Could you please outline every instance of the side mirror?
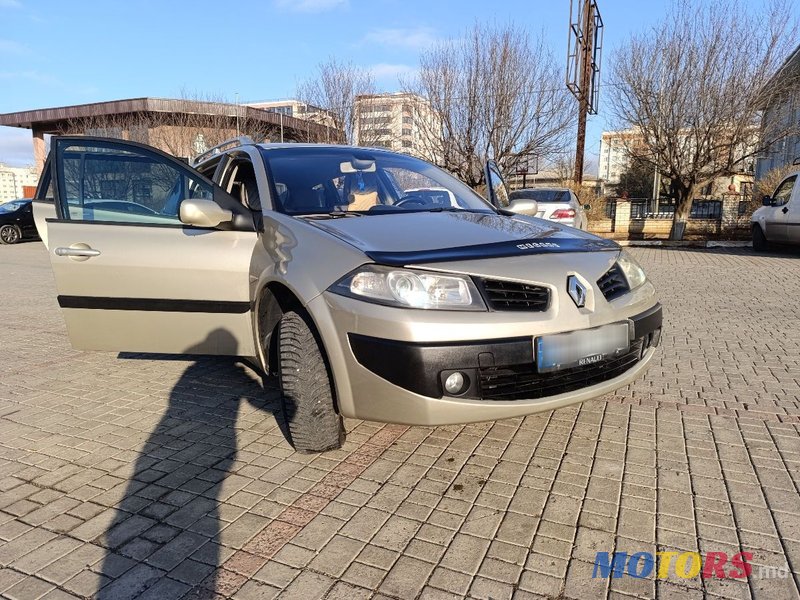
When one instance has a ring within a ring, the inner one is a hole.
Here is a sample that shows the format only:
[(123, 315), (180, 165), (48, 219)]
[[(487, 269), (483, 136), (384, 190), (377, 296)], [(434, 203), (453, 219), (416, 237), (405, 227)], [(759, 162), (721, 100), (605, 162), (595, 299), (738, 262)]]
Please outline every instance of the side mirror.
[(765, 206), (771, 206), (772, 204), (772, 200), (769, 195), (765, 195), (762, 200), (762, 205)]
[(591, 205), (587, 204), (585, 204), (581, 206), (584, 210), (585, 211), (589, 211), (591, 209)]
[(210, 199), (187, 199), (180, 203), (180, 219), (184, 224), (202, 227), (215, 227), (224, 222), (230, 222), (233, 218), (233, 213), (229, 210), (224, 209), (215, 202)]
[(506, 209), (514, 213), (535, 216), (538, 212), (538, 203), (536, 200), (520, 198), (521, 199), (512, 200)]

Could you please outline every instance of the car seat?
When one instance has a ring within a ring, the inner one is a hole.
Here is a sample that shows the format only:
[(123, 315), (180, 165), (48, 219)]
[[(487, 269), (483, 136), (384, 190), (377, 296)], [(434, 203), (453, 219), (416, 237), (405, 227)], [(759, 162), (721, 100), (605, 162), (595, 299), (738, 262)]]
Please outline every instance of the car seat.
[(346, 210), (353, 211), (366, 211), (378, 204), (378, 182), (377, 175), (373, 172), (358, 171), (347, 175), (344, 182), (344, 197), (347, 201)]

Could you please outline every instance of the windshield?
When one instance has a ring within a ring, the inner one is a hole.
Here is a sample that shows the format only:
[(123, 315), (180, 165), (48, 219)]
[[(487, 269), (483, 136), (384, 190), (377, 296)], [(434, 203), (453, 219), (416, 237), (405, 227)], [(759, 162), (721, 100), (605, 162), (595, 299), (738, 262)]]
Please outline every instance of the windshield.
[(261, 148), (262, 153), (271, 171), (277, 210), (293, 215), (368, 214), (390, 214), (412, 211), (424, 211), (461, 210), (494, 213), (493, 207), (463, 183), (429, 163), (409, 156), (371, 149), (318, 147), (298, 147), (294, 148)]
[(571, 199), (569, 190), (534, 189), (513, 191), (510, 195), (510, 200), (521, 199), (528, 199), (546, 203), (568, 203)]
[(11, 201), (0, 205), (0, 212), (13, 212), (22, 207), (26, 202), (15, 201)]

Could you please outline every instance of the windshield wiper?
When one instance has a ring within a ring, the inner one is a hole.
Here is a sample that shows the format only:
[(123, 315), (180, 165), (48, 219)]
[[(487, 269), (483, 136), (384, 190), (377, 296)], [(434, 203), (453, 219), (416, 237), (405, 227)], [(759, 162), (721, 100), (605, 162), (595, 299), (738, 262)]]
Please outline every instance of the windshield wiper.
[(493, 214), (493, 212), (489, 209), (463, 208), (449, 207), (437, 207), (429, 209), (423, 209), (423, 212), (463, 212), (485, 214)]
[(352, 211), (341, 211), (338, 210), (327, 213), (323, 213), (301, 214), (295, 216), (302, 217), (312, 219), (322, 219), (348, 217), (365, 216), (361, 213)]

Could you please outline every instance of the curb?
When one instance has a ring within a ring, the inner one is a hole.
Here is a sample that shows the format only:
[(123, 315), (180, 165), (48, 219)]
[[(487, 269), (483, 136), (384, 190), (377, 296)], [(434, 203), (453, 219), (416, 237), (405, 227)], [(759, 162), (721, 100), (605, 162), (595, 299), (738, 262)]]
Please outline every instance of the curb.
[(748, 241), (679, 241), (657, 240), (617, 240), (618, 244), (623, 247), (636, 246), (648, 247), (652, 246), (663, 247), (709, 248), (747, 248), (752, 247), (752, 242)]

